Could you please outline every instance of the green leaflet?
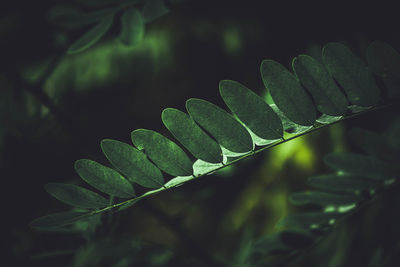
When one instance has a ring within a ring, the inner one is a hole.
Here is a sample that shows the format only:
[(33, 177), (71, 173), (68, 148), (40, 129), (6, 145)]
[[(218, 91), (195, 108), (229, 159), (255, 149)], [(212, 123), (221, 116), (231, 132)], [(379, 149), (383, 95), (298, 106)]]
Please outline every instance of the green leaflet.
[(243, 153), (251, 151), (254, 147), (252, 139), (248, 131), (236, 120), (224, 110), (209, 102), (201, 99), (192, 98), (186, 101), (186, 108), (193, 119), (216, 139), (219, 144), (230, 151), (238, 153)]
[(350, 205), (356, 203), (360, 199), (358, 196), (351, 194), (346, 195), (323, 192), (313, 191), (307, 192), (297, 192), (290, 195), (290, 202), (295, 205), (300, 205), (313, 204), (323, 206), (333, 205), (334, 206), (339, 206)]
[(281, 241), (280, 237), (280, 233), (274, 233), (269, 235), (268, 235), (257, 240), (254, 245), (252, 251), (252, 253), (265, 255), (266, 254), (277, 254), (286, 252), (292, 249), (288, 247)]
[(125, 45), (132, 46), (136, 45), (143, 39), (145, 27), (144, 20), (142, 15), (136, 8), (132, 7), (124, 11), (121, 17), (121, 31), (119, 35), (119, 40)]
[(374, 41), (368, 46), (367, 51), (367, 60), (370, 70), (374, 72), (376, 75), (380, 76), (385, 84), (389, 91), (389, 96), (394, 96), (399, 94), (400, 88), (400, 54), (393, 48), (389, 45), (381, 41)]
[(54, 183), (45, 184), (45, 188), (48, 193), (57, 199), (65, 203), (79, 208), (88, 209), (97, 209), (106, 207), (109, 203), (108, 200), (96, 193), (82, 187), (70, 184)]
[(368, 180), (362, 177), (346, 174), (341, 175), (333, 174), (328, 174), (326, 175), (322, 175), (311, 177), (309, 179), (309, 184), (316, 188), (325, 190), (330, 191), (351, 193), (368, 189), (373, 189), (379, 186), (379, 183), (373, 180)]
[(219, 145), (211, 138), (194, 122), (192, 118), (185, 113), (173, 108), (168, 108), (162, 111), (162, 120), (165, 126), (184, 147), (197, 158), (211, 163), (218, 163), (222, 162), (223, 158), (221, 149)]
[(135, 196), (135, 193), (133, 187), (129, 181), (128, 181), (116, 171), (112, 169), (102, 165), (94, 161), (86, 159), (81, 159), (76, 161), (74, 166), (76, 171), (83, 180), (97, 189), (112, 196), (123, 198), (129, 198)]
[(177, 187), (188, 181), (192, 180), (193, 178), (193, 176), (177, 176), (167, 182), (164, 186), (167, 188)]
[(268, 140), (273, 140), (282, 138), (283, 132), (282, 122), (272, 109), (262, 98), (243, 85), (235, 81), (228, 80), (224, 80), (219, 83), (220, 94), (228, 107), (251, 131), (259, 137)]
[(292, 65), (293, 69), (300, 81), (311, 94), (318, 110), (325, 114), (333, 116), (345, 115), (348, 103), (346, 98), (340, 90), (328, 72), (323, 65), (308, 55), (300, 55), (292, 60)]
[(145, 154), (133, 147), (125, 143), (114, 140), (106, 139), (101, 141), (101, 147), (104, 153), (107, 158), (112, 164), (114, 166), (132, 182), (136, 183), (142, 186), (150, 188), (159, 188), (164, 184), (164, 180), (161, 171), (152, 163), (147, 159)]
[(109, 15), (102, 19), (98, 24), (93, 27), (80, 38), (72, 44), (69, 48), (67, 52), (69, 54), (73, 54), (81, 52), (87, 49), (93, 45), (102, 38), (112, 25), (114, 16), (113, 15)]
[(283, 128), (285, 131), (291, 134), (299, 134), (307, 131), (313, 128), (313, 126), (303, 126), (295, 123), (288, 119), (278, 108), (275, 104), (271, 104), (270, 106), (273, 110), (278, 116), (282, 122)]
[(289, 119), (297, 124), (305, 126), (312, 126), (316, 119), (316, 113), (313, 102), (299, 82), (295, 76), (279, 63), (272, 60), (264, 60), (261, 65), (261, 73), (263, 82), (270, 94), (276, 105)]
[(61, 227), (75, 222), (76, 221), (84, 217), (89, 213), (85, 212), (67, 211), (69, 212), (62, 212), (50, 214), (40, 217), (34, 220), (30, 223), (30, 226), (34, 228), (41, 229), (46, 230), (44, 229), (49, 229)]
[(329, 154), (324, 157), (324, 162), (330, 167), (336, 170), (355, 175), (373, 179), (390, 179), (398, 176), (399, 169), (394, 167), (392, 165), (377, 159), (371, 156), (357, 154), (345, 152), (335, 153)]
[(145, 23), (147, 23), (151, 22), (159, 17), (163, 16), (169, 12), (168, 8), (164, 5), (164, 0), (146, 0), (144, 4), (142, 12), (144, 19)]
[(192, 162), (183, 150), (176, 144), (167, 138), (160, 134), (154, 131), (143, 129), (137, 129), (131, 133), (132, 143), (140, 150), (144, 150), (145, 154), (162, 170), (171, 175), (176, 176), (188, 176), (193, 174)]
[(328, 70), (343, 88), (347, 95), (349, 101), (353, 104), (365, 107), (368, 106), (372, 106), (378, 103), (380, 96), (380, 92), (369, 70), (361, 59), (356, 56), (345, 46), (339, 43), (329, 43), (323, 47), (323, 56), (322, 54), (323, 61)]

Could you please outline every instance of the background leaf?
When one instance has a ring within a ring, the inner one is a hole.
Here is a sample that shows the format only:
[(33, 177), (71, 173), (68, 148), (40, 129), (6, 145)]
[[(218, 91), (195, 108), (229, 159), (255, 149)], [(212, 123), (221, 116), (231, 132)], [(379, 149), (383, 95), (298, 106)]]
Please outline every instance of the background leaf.
[(327, 165), (336, 170), (355, 175), (373, 179), (390, 179), (398, 176), (399, 169), (390, 164), (384, 162), (374, 157), (370, 156), (351, 153), (345, 152), (335, 153), (329, 154), (324, 157), (324, 161)]
[(146, 155), (129, 145), (119, 141), (107, 139), (101, 141), (101, 147), (104, 153), (108, 160), (132, 182), (136, 183), (142, 186), (150, 188), (159, 188), (164, 184), (164, 180), (161, 171), (152, 163), (146, 158)]
[(34, 220), (30, 223), (30, 226), (35, 228), (42, 229), (55, 228), (67, 225), (72, 223), (86, 216), (87, 212), (68, 211), (66, 212), (62, 212), (50, 214), (40, 217)]
[(186, 101), (186, 107), (190, 115), (194, 120), (214, 137), (221, 146), (233, 152), (242, 153), (251, 151), (254, 147), (253, 142), (249, 133), (241, 124), (225, 111), (217, 106), (205, 100), (192, 98)]
[(350, 102), (353, 104), (365, 107), (366, 106), (372, 106), (378, 103), (380, 97), (380, 93), (379, 89), (376, 85), (375, 81), (364, 62), (352, 53), (349, 48), (339, 43), (329, 43), (324, 46), (322, 55), (323, 61), (328, 70), (343, 88)]
[(343, 194), (337, 194), (324, 192), (314, 191), (307, 192), (298, 192), (291, 194), (289, 199), (292, 204), (299, 205), (313, 204), (317, 205), (326, 206), (331, 205), (335, 206), (339, 206), (350, 205), (356, 203), (360, 199), (358, 196), (350, 194), (345, 195)]
[(235, 81), (228, 80), (224, 80), (219, 82), (219, 88), (221, 96), (228, 107), (251, 131), (259, 137), (268, 140), (273, 140), (281, 138), (283, 135), (283, 129), (281, 120), (264, 100), (245, 86)]
[(148, 23), (168, 13), (169, 9), (165, 6), (164, 1), (165, 0), (146, 0), (144, 4), (142, 12), (144, 19), (145, 23)]
[(399, 94), (400, 90), (400, 54), (393, 48), (389, 45), (381, 41), (374, 41), (368, 46), (367, 51), (367, 61), (370, 69), (377, 75), (382, 78), (385, 85), (389, 91), (389, 96), (394, 96)]
[(171, 132), (178, 141), (195, 157), (204, 161), (212, 163), (218, 163), (222, 162), (223, 158), (222, 153), (220, 146), (201, 129), (193, 120), (189, 115), (176, 109), (168, 108), (162, 111), (162, 120), (167, 129)]
[(116, 171), (112, 169), (102, 165), (94, 161), (85, 159), (81, 159), (76, 161), (74, 166), (76, 171), (83, 180), (97, 189), (110, 195), (123, 198), (129, 198), (135, 196), (135, 193), (132, 185), (122, 176)]
[(145, 29), (144, 20), (142, 14), (135, 8), (129, 8), (122, 14), (121, 19), (121, 31), (119, 37), (120, 41), (124, 44), (133, 46), (138, 44), (143, 38)]
[(109, 203), (109, 201), (95, 192), (89, 190), (82, 187), (70, 184), (54, 183), (45, 184), (45, 188), (48, 193), (57, 199), (65, 203), (79, 208), (88, 209), (97, 209), (106, 207)]
[(187, 176), (193, 174), (192, 162), (191, 161), (183, 150), (176, 144), (162, 135), (154, 131), (143, 129), (137, 129), (131, 133), (132, 143), (140, 150), (144, 150), (145, 154), (162, 170), (171, 175), (176, 176)]
[(104, 36), (111, 26), (113, 22), (113, 15), (109, 15), (102, 19), (98, 24), (93, 27), (80, 38), (72, 44), (69, 48), (67, 52), (69, 54), (73, 54), (81, 52), (87, 49), (93, 45), (98, 41)]
[(344, 115), (347, 110), (347, 100), (323, 65), (308, 55), (300, 55), (292, 60), (292, 65), (293, 69), (300, 81), (311, 94), (318, 110), (323, 113), (333, 116)]
[(358, 176), (346, 174), (341, 175), (333, 174), (329, 174), (325, 175), (314, 176), (309, 178), (309, 184), (316, 188), (325, 190), (330, 191), (345, 192), (349, 193), (363, 190), (376, 188), (380, 184), (375, 181), (366, 179)]
[(269, 92), (277, 107), (291, 120), (299, 125), (310, 126), (316, 121), (316, 112), (312, 101), (303, 88), (295, 76), (279, 63), (272, 60), (264, 60), (261, 65), (261, 72), (263, 83)]

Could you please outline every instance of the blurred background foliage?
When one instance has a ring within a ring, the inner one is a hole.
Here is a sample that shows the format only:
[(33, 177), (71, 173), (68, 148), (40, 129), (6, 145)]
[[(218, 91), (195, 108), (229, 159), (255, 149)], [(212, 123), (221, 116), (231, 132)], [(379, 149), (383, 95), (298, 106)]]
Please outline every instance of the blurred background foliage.
[[(28, 222), (39, 215), (66, 209), (63, 205), (45, 193), (43, 185), (49, 182), (80, 182), (73, 168), (74, 161), (81, 158), (90, 158), (105, 164), (99, 145), (100, 139), (111, 138), (130, 143), (130, 131), (139, 128), (151, 129), (171, 137), (161, 123), (160, 114), (165, 107), (173, 107), (183, 110), (185, 100), (191, 97), (204, 98), (223, 107), (218, 91), (218, 81), (224, 79), (238, 80), (268, 99), (259, 74), (259, 65), (262, 59), (269, 58), (288, 66), (294, 56), (305, 52), (319, 59), (321, 46), (329, 41), (343, 41), (359, 55), (363, 55), (366, 47), (372, 40), (380, 39), (400, 49), (397, 17), (390, 6), (377, 5), (372, 6), (342, 5), (336, 2), (311, 5), (281, 1), (234, 2), (228, 1), (163, 1), (169, 12), (146, 24), (143, 39), (134, 46), (126, 46), (117, 39), (120, 29), (117, 21), (101, 40), (81, 53), (67, 54), (68, 47), (88, 30), (67, 31), (47, 18), (55, 6), (73, 6), (88, 12), (95, 8), (89, 4), (97, 1), (43, 1), (39, 3), (32, 1), (14, 1), (0, 10), (0, 164), (3, 183), (2, 203), (5, 255), (11, 266), (68, 266), (212, 266), (219, 260), (229, 259), (243, 267), (253, 238), (274, 232), (276, 222), (284, 216), (299, 209), (290, 205), (287, 200), (288, 193), (308, 188), (305, 182), (308, 176), (329, 171), (322, 163), (322, 156), (328, 152), (351, 150), (346, 133), (350, 127), (357, 126), (379, 131), (390, 125), (392, 115), (386, 111), (378, 112), (327, 128), (279, 146), (211, 176), (141, 202), (132, 208), (117, 214), (110, 221), (97, 219), (76, 226), (67, 233), (39, 233), (29, 229)], [(376, 219), (384, 205), (376, 202), (373, 207), (340, 227), (321, 245), (310, 251), (306, 266), (357, 266), (353, 263), (366, 252), (379, 258), (380, 248), (375, 245), (378, 239), (371, 229), (384, 229), (384, 221)], [(124, 1), (102, 1), (106, 7)], [(361, 244), (366, 239), (371, 246)]]

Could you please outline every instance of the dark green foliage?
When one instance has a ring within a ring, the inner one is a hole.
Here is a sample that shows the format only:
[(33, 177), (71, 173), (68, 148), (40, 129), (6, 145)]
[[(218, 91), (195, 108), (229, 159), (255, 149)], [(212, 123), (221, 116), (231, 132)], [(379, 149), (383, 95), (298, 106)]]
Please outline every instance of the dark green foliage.
[(260, 97), (243, 85), (237, 82), (228, 80), (224, 80), (220, 82), (219, 87), (221, 96), (228, 107), (251, 131), (259, 137), (268, 140), (278, 139), (283, 137), (283, 133), (282, 122), (269, 105)]
[(333, 116), (345, 115), (347, 111), (347, 107), (348, 103), (346, 98), (335, 83), (330, 75), (322, 64), (308, 55), (300, 55), (292, 60), (292, 66), (295, 73), (305, 87), (311, 94), (318, 110), (323, 113)]
[(390, 164), (377, 159), (371, 156), (355, 154), (351, 153), (344, 152), (342, 153), (338, 153), (330, 154), (324, 157), (324, 162), (333, 169), (338, 170), (360, 176), (373, 179), (384, 179), (391, 178), (395, 177), (398, 173), (399, 169)]
[[(121, 210), (129, 207), (141, 199), (184, 183), (204, 175), (208, 175), (270, 147), (289, 141), (306, 133), (374, 108), (376, 104), (384, 101), (368, 68), (342, 44), (332, 43), (324, 46), (323, 59), (324, 65), (305, 55), (298, 56), (293, 62), (294, 75), (279, 63), (271, 60), (264, 60), (261, 65), (262, 81), (276, 103), (269, 105), (260, 97), (240, 83), (226, 80), (220, 82), (220, 93), (228, 108), (234, 113), (235, 117), (216, 105), (202, 99), (190, 99), (185, 103), (188, 114), (169, 107), (162, 112), (162, 120), (165, 126), (172, 134), (195, 158), (194, 163), (179, 145), (156, 132), (144, 129), (135, 130), (131, 134), (133, 146), (114, 140), (106, 139), (101, 142), (101, 147), (108, 160), (119, 172), (89, 160), (77, 160), (75, 167), (79, 175), (93, 187), (111, 196), (130, 199), (113, 204), (98, 194), (75, 185), (49, 184), (45, 189), (54, 197), (70, 205), (86, 209), (103, 209), (87, 213), (79, 213), (48, 215), (31, 222), (33, 227), (54, 227), (69, 224), (83, 217), (107, 211)], [(346, 152), (330, 154), (324, 158), (325, 163), (338, 173), (311, 177), (308, 182), (317, 189), (311, 191), (294, 193), (289, 197), (292, 203), (298, 205), (313, 204), (314, 212), (287, 216), (279, 224), (284, 230), (264, 238), (255, 244), (254, 253), (260, 258), (271, 253), (289, 253), (294, 258), (302, 249), (311, 245), (320, 237), (316, 235), (331, 229), (336, 223), (374, 197), (377, 193), (395, 183), (400, 169), (392, 163), (398, 162), (399, 151), (396, 127), (385, 139), (373, 133), (357, 129), (352, 132), (357, 145), (370, 155), (357, 154)], [(136, 197), (131, 183), (156, 190), (148, 191)], [(175, 176), (165, 183), (162, 172)], [(338, 82), (345, 92), (345, 97), (330, 75)], [(284, 132), (295, 134), (284, 140)], [(254, 144), (260, 147), (256, 151)]]
[(399, 75), (400, 71), (400, 54), (394, 49), (389, 45), (381, 41), (374, 41), (368, 46), (366, 56), (369, 67), (372, 71), (382, 79), (385, 85), (389, 91), (389, 96), (394, 96), (399, 94), (400, 90), (400, 79)]
[(341, 206), (354, 204), (359, 198), (355, 195), (340, 195), (324, 192), (312, 191), (310, 192), (304, 192), (294, 193), (290, 196), (290, 200), (292, 204), (299, 205), (312, 204), (324, 206), (332, 205), (335, 206)]
[(68, 224), (70, 224), (86, 216), (89, 213), (85, 212), (69, 211), (67, 212), (62, 212), (51, 214), (38, 218), (34, 220), (30, 223), (31, 227), (33, 227), (40, 230), (43, 229), (52, 229), (64, 226)]
[(158, 188), (163, 185), (164, 181), (161, 171), (152, 163), (147, 159), (145, 154), (129, 145), (115, 140), (106, 139), (101, 141), (101, 147), (104, 153), (108, 160), (132, 182), (150, 188)]
[(316, 119), (316, 112), (312, 101), (300, 84), (296, 77), (280, 64), (272, 60), (264, 60), (261, 65), (261, 74), (265, 86), (270, 93), (277, 107), (292, 121), (300, 125), (307, 126), (312, 126)]
[(108, 200), (104, 198), (98, 194), (94, 192), (76, 185), (56, 183), (50, 183), (45, 186), (46, 191), (54, 197), (61, 201), (65, 203), (79, 208), (88, 209), (94, 209), (103, 208), (109, 204)]
[(104, 18), (96, 25), (87, 32), (79, 39), (73, 43), (70, 47), (67, 52), (70, 54), (78, 53), (83, 51), (95, 44), (98, 41), (104, 36), (111, 26), (114, 18), (112, 15), (109, 15)]
[(102, 165), (94, 161), (85, 159), (82, 159), (75, 162), (75, 169), (81, 178), (89, 184), (99, 190), (112, 196), (124, 198), (129, 198), (135, 196), (134, 190), (131, 184), (122, 176), (116, 171), (112, 169)]
[(175, 109), (167, 108), (162, 113), (162, 121), (166, 127), (183, 146), (197, 158), (212, 163), (217, 163), (222, 162), (222, 153), (221, 149), (217, 143), (212, 139), (194, 122), (192, 118), (185, 113)]
[(324, 46), (322, 57), (325, 65), (329, 71), (342, 87), (346, 93), (350, 103), (357, 105), (366, 107), (375, 105), (379, 102), (380, 91), (375, 82), (368, 68), (362, 60), (356, 56), (345, 46), (339, 43), (330, 43)]
[(124, 44), (129, 46), (130, 45), (136, 45), (142, 40), (144, 33), (144, 20), (142, 14), (135, 8), (130, 8), (125, 11), (121, 17), (121, 31), (119, 36), (119, 40)]
[(157, 18), (162, 16), (168, 13), (169, 12), (168, 8), (164, 5), (164, 0), (147, 0), (144, 5), (142, 11), (144, 22), (147, 23), (151, 22)]
[(233, 152), (241, 153), (250, 152), (253, 148), (253, 142), (250, 135), (242, 125), (225, 111), (213, 104), (207, 101), (195, 98), (187, 100), (186, 105), (189, 114), (194, 120), (215, 138), (218, 143), (225, 148)]
[(150, 159), (162, 170), (171, 175), (176, 176), (187, 176), (193, 174), (192, 162), (191, 161), (183, 150), (179, 146), (162, 135), (156, 132), (150, 130), (142, 129), (137, 129), (131, 133), (132, 142), (139, 150), (143, 150)]

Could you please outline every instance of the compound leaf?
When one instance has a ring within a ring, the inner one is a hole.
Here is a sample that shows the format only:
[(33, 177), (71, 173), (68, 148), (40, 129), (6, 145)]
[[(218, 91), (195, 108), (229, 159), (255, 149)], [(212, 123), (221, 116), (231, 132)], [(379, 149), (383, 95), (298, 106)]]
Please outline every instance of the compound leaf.
[(279, 63), (272, 60), (264, 60), (261, 65), (261, 73), (263, 82), (265, 86), (270, 93), (277, 107), (292, 121), (303, 126), (312, 126), (316, 119), (316, 112), (312, 101), (295, 76)]
[(221, 147), (200, 128), (193, 120), (189, 115), (176, 109), (168, 108), (162, 111), (162, 120), (167, 129), (171, 132), (178, 141), (195, 157), (204, 161), (212, 163), (218, 163), (222, 162), (223, 158), (222, 154)]
[(135, 193), (133, 187), (129, 181), (128, 181), (121, 175), (116, 171), (108, 167), (102, 165), (94, 161), (86, 159), (81, 159), (76, 161), (74, 166), (76, 171), (83, 180), (97, 189), (112, 196), (123, 198), (129, 198), (135, 196)]
[(145, 154), (133, 147), (125, 143), (114, 140), (106, 139), (101, 141), (101, 147), (104, 153), (107, 158), (112, 164), (114, 166), (132, 182), (136, 183), (142, 186), (150, 188), (157, 188), (161, 187), (164, 183), (163, 176), (159, 168), (158, 168), (152, 163), (147, 159)]
[(194, 120), (214, 137), (221, 146), (233, 152), (244, 153), (252, 150), (254, 147), (252, 139), (249, 133), (241, 124), (225, 111), (217, 106), (205, 100), (192, 98), (186, 101), (186, 107), (189, 114)]
[(65, 203), (79, 208), (88, 209), (93, 209), (104, 208), (109, 204), (108, 200), (96, 193), (82, 187), (70, 184), (56, 183), (50, 183), (45, 185), (45, 188), (48, 193), (57, 199)]
[(154, 131), (143, 129), (137, 129), (131, 133), (132, 143), (140, 150), (144, 150), (145, 154), (162, 170), (169, 174), (176, 176), (188, 176), (193, 174), (192, 162), (183, 150), (176, 144), (167, 138), (160, 134)]

